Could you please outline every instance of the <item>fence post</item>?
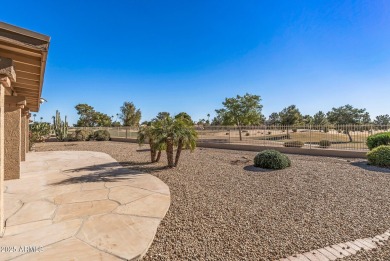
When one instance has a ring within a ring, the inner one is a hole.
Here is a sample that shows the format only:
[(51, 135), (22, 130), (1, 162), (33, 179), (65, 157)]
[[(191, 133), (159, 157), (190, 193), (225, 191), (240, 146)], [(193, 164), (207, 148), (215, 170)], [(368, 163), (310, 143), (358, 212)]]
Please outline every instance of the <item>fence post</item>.
[(125, 137), (127, 140), (128, 136), (128, 129), (126, 127), (125, 131), (126, 129), (126, 135)]
[(312, 132), (311, 134), (312, 130), (312, 127), (311, 126), (313, 125), (309, 124), (309, 132), (310, 136), (309, 134), (310, 139), (309, 137), (310, 143), (310, 148), (311, 150), (312, 140)]
[(231, 129), (229, 127), (229, 143), (231, 143)]

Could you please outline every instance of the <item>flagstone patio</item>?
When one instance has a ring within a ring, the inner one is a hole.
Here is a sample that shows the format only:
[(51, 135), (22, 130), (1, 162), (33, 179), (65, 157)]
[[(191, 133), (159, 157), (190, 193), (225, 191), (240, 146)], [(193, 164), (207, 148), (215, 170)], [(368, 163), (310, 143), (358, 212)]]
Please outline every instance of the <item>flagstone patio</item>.
[(6, 225), (3, 237), (0, 240), (0, 260), (131, 260), (140, 258), (145, 254), (153, 240), (158, 226), (170, 206), (170, 192), (167, 185), (154, 176), (121, 167), (113, 158), (104, 153), (87, 151), (55, 151), (51, 152), (35, 152), (27, 154), (27, 160), (21, 164), (21, 179), (5, 181), (5, 215)]

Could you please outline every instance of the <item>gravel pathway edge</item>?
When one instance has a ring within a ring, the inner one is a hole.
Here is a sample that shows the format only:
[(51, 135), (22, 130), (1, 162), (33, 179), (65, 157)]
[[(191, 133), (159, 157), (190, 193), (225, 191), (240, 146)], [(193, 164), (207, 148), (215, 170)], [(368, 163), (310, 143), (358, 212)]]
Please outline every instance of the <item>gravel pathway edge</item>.
[(363, 251), (369, 251), (384, 245), (386, 241), (390, 240), (390, 229), (382, 234), (376, 236), (371, 238), (357, 239), (354, 241), (350, 241), (333, 245), (299, 254), (292, 255), (286, 258), (279, 259), (279, 261), (302, 260), (308, 260), (312, 261), (323, 260), (331, 260), (342, 259), (348, 256), (352, 256)]

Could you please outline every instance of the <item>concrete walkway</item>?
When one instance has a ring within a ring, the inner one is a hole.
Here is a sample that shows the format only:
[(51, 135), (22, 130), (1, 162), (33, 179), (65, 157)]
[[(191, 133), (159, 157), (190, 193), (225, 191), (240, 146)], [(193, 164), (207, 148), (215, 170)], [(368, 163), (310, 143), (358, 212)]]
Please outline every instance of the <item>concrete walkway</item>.
[(21, 179), (5, 181), (5, 210), (6, 228), (3, 236), (0, 240), (0, 260), (127, 260), (138, 259), (144, 255), (152, 242), (159, 224), (169, 208), (170, 202), (170, 194), (168, 186), (156, 177), (124, 168), (108, 155), (100, 152), (57, 151), (55, 152), (34, 152), (28, 154), (26, 162), (22, 162)]

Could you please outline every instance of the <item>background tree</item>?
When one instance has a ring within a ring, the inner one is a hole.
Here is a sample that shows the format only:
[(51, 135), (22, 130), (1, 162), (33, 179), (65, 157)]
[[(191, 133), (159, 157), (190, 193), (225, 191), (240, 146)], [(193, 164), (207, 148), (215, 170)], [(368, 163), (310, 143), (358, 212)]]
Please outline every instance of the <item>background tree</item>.
[(224, 108), (215, 110), (218, 116), (222, 121), (222, 125), (235, 125), (238, 127), (240, 140), (242, 140), (242, 126), (251, 125), (256, 125), (260, 124), (264, 121), (264, 117), (261, 112), (263, 106), (260, 104), (261, 98), (257, 95), (252, 95), (247, 93), (243, 96), (237, 95), (236, 97), (228, 98), (223, 102)]
[(188, 124), (192, 124), (193, 125), (194, 123), (190, 115), (185, 112), (182, 112), (178, 113), (176, 116), (175, 114), (175, 119), (185, 119), (183, 120), (187, 121)]
[(290, 105), (290, 106), (283, 109), (279, 114), (280, 120), (282, 125), (286, 125), (287, 136), (289, 139), (289, 126), (294, 125), (302, 121), (302, 116), (298, 108), (294, 105)]
[(217, 115), (212, 119), (211, 124), (213, 126), (218, 126), (223, 124), (223, 119), (222, 121), (221, 115)]
[(380, 115), (376, 116), (375, 120), (372, 122), (376, 125), (390, 125), (390, 117), (387, 113), (386, 115)]
[(280, 120), (282, 125), (294, 125), (302, 121), (302, 116), (298, 108), (294, 105), (290, 105), (290, 106), (283, 109), (279, 114)]
[(162, 120), (168, 117), (170, 117), (170, 113), (168, 112), (159, 112), (156, 117), (155, 119), (158, 120)]
[(112, 120), (110, 116), (106, 114), (99, 112), (95, 111), (93, 107), (87, 104), (79, 104), (75, 106), (75, 108), (77, 110), (77, 114), (80, 115), (78, 120), (76, 124), (74, 125), (77, 127), (110, 127), (112, 124)]
[(267, 121), (267, 124), (272, 125), (276, 125), (281, 123), (281, 120), (279, 114), (275, 112), (274, 112), (270, 114)]
[(306, 115), (302, 116), (302, 123), (306, 125), (309, 125), (313, 123), (313, 117), (310, 115)]
[(123, 106), (121, 106), (120, 111), (121, 111), (120, 118), (123, 122), (123, 126), (130, 126), (135, 127), (139, 126), (139, 123), (141, 119), (141, 112), (138, 108), (137, 110), (135, 106), (132, 102), (124, 102)]
[(206, 124), (206, 120), (204, 119), (199, 119), (197, 122), (198, 127), (200, 125), (205, 125)]
[(348, 135), (350, 142), (353, 142), (352, 138), (350, 134), (350, 127), (345, 125), (350, 125), (369, 124), (371, 120), (370, 121), (370, 116), (366, 109), (361, 109), (355, 108), (351, 105), (347, 104), (347, 105), (336, 108), (332, 108), (332, 110), (327, 113), (327, 118), (331, 124), (344, 125), (346, 126), (336, 126), (336, 128), (341, 129)]
[(321, 111), (317, 112), (313, 117), (313, 124), (316, 125), (325, 125), (329, 123), (327, 119), (327, 117), (325, 113)]
[(76, 111), (77, 109), (77, 114), (79, 115), (79, 119), (76, 124), (75, 126), (78, 127), (94, 127), (94, 117), (95, 111), (93, 107), (88, 105), (89, 104), (79, 104), (75, 106)]
[(93, 126), (100, 127), (110, 127), (112, 124), (112, 118), (108, 115), (103, 113), (97, 112), (95, 111), (93, 115)]

